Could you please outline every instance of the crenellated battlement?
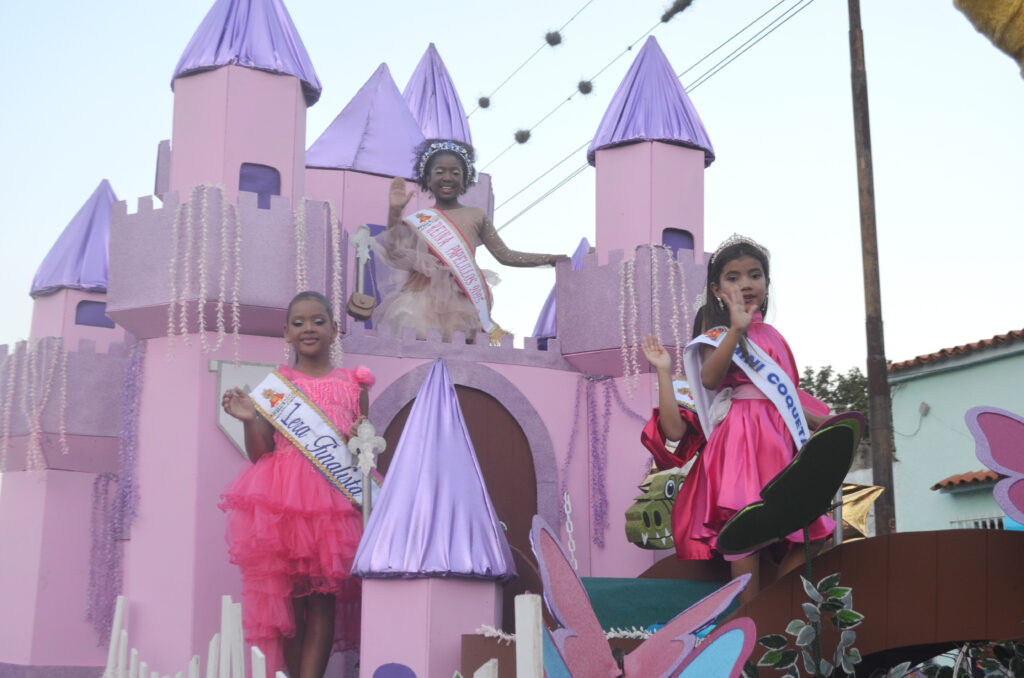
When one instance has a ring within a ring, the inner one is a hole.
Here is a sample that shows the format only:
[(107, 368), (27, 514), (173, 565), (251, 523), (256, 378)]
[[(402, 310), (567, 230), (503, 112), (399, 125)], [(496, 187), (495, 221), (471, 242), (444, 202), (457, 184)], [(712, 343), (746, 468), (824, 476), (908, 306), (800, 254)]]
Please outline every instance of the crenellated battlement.
[(66, 347), (61, 337), (47, 337), (34, 341), (23, 341), (11, 346), (0, 346), (0, 471), (14, 471), (29, 468), (46, 468), (94, 471), (111, 470), (116, 466), (117, 440), (121, 433), (121, 408), (124, 374), (129, 349), (122, 343), (111, 344), (106, 352), (97, 352), (95, 340), (82, 339), (74, 347)]
[(141, 339), (200, 331), (201, 325), (196, 309), (203, 306), (202, 328), (214, 332), (220, 316), (228, 333), (234, 326), (233, 308), (237, 304), (239, 332), (244, 334), (278, 335), (283, 324), (285, 307), (298, 288), (324, 290), (330, 296), (336, 271), (332, 251), (341, 255), (340, 282), (342, 304), (347, 297), (345, 277), (350, 258), (347, 234), (341, 232), (337, 243), (332, 242), (327, 202), (303, 200), (301, 212), (293, 209), (289, 199), (272, 195), (269, 209), (259, 209), (255, 193), (240, 192), (237, 205), (224, 200), (220, 188), (196, 185), (184, 201), (174, 191), (165, 195), (163, 207), (155, 207), (151, 197), (139, 198), (136, 212), (130, 214), (124, 201), (114, 205), (111, 221), (110, 257), (107, 310), (110, 317)]
[(621, 250), (610, 251), (606, 263), (600, 263), (597, 252), (585, 255), (582, 270), (574, 271), (568, 262), (560, 262), (556, 268), (557, 324), (562, 353), (569, 361), (585, 373), (618, 376), (623, 375), (622, 345), (637, 346), (645, 335), (656, 334), (666, 347), (684, 346), (690, 338), (694, 314), (694, 300), (703, 289), (706, 270), (694, 263), (690, 252), (682, 249), (676, 258), (669, 249), (660, 246), (642, 245), (636, 247), (631, 259)]
[(539, 347), (537, 338), (526, 337), (522, 348), (515, 347), (512, 335), (502, 336), (500, 346), (490, 346), (487, 334), (480, 331), (473, 344), (466, 344), (466, 332), (454, 330), (450, 341), (444, 341), (440, 330), (434, 329), (428, 330), (424, 340), (417, 339), (415, 328), (405, 327), (400, 336), (394, 336), (389, 327), (383, 326), (374, 330), (366, 330), (362, 323), (353, 323), (351, 332), (343, 341), (345, 353), (406, 358), (444, 359), (527, 366), (576, 371), (574, 367), (563, 357), (559, 341), (555, 338), (548, 341), (546, 350)]

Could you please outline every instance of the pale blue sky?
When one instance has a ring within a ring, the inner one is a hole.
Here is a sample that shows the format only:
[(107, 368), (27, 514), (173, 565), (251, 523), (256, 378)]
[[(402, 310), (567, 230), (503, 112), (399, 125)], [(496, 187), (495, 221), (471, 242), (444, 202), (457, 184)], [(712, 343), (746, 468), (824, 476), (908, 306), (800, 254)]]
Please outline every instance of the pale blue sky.
[[(1024, 85), (1017, 66), (979, 34), (949, 2), (876, 0), (863, 2), (878, 214), (887, 354), (894, 361), (1024, 327), (1019, 275), (1024, 241)], [(706, 175), (706, 241), (710, 247), (736, 230), (756, 237), (773, 253), (774, 321), (790, 342), (800, 365), (864, 365), (863, 305), (845, 1), (817, 0), (774, 33), (690, 94), (719, 156)], [(197, 0), (157, 3), (107, 0), (99, 2), (0, 3), (0, 79), (6, 91), (0, 128), (0, 199), (6, 207), (0, 217), (0, 286), (7, 294), (0, 323), (0, 344), (28, 336), (31, 310), (28, 288), (36, 268), (60, 232), (103, 177), (129, 205), (152, 191), (157, 142), (170, 137), (172, 102), (169, 80), (177, 59), (212, 2)], [(325, 88), (321, 101), (307, 111), (308, 142), (315, 139), (383, 60), (401, 89), (430, 41), (436, 42), (468, 110), (539, 46), (546, 31), (560, 27), (585, 1), (333, 3), (293, 0), (286, 3)], [(529, 127), (658, 21), (667, 0), (594, 0), (564, 32), (564, 44), (542, 52), (494, 97), (494, 106), (469, 118), (482, 166), (507, 147), (516, 128)], [(498, 204), (591, 137), (633, 55), (629, 53), (596, 79), (593, 95), (576, 97), (535, 130), (530, 143), (507, 152), (490, 167)], [(509, 245), (522, 250), (571, 252), (581, 237), (593, 238), (593, 170), (589, 170), (501, 233)], [(653, 33), (678, 73), (776, 3), (769, 0), (700, 1)], [(554, 277), (551, 272), (494, 267), (502, 274), (494, 317), (521, 336), (528, 334)], [(582, 153), (495, 214), (498, 226), (585, 160)], [(681, 78), (688, 86), (723, 53)], [(773, 15), (795, 4), (786, 0)]]

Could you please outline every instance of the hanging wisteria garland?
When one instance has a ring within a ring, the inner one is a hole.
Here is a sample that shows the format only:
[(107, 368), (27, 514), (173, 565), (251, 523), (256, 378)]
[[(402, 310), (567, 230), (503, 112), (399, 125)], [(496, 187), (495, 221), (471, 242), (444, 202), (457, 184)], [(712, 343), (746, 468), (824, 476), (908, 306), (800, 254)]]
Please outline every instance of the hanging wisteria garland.
[[(232, 310), (232, 328), (235, 362), (240, 359), (239, 341), (240, 325), (239, 295), (241, 280), (241, 223), (237, 206), (228, 202), (224, 187), (199, 184), (190, 189), (188, 199), (179, 203), (171, 225), (170, 262), (168, 276), (169, 299), (168, 312), (168, 357), (172, 357), (175, 338), (180, 335), (186, 345), (190, 344), (188, 318), (188, 297), (192, 288), (192, 254), (196, 237), (193, 203), (198, 199), (200, 203), (197, 264), (198, 272), (197, 326), (202, 352), (211, 353), (221, 350), (226, 336), (224, 303), (230, 303)], [(205, 306), (209, 298), (208, 248), (209, 230), (209, 193), (211, 189), (217, 191), (221, 203), (220, 226), (220, 273), (215, 313), (217, 333), (217, 342), (211, 346), (206, 336)], [(231, 275), (230, 301), (228, 298), (228, 273), (230, 269)], [(231, 246), (229, 228), (234, 230), (234, 242)], [(182, 275), (179, 281), (179, 267)]]
[[(593, 544), (604, 547), (604, 534), (609, 525), (606, 477), (608, 450), (608, 439), (611, 416), (611, 405), (614, 401), (622, 413), (639, 422), (645, 422), (646, 418), (628, 407), (618, 390), (614, 379), (602, 376), (594, 377), (581, 375), (577, 383), (571, 430), (566, 457), (560, 472), (561, 483), (560, 492), (564, 498), (568, 495), (569, 471), (574, 457), (585, 393), (586, 399), (588, 444), (590, 461), (589, 474), (589, 485)], [(598, 421), (598, 397), (595, 386), (600, 383), (603, 388), (603, 404), (602, 421)], [(560, 505), (560, 518), (563, 522), (568, 519), (564, 507)]]
[(91, 517), (91, 541), (89, 561), (89, 583), (86, 614), (86, 619), (98, 634), (97, 646), (102, 647), (108, 644), (114, 605), (121, 586), (120, 549), (112, 520), (114, 497), (111, 486), (117, 484), (117, 477), (113, 473), (105, 472), (97, 475), (93, 484)]
[[(138, 489), (135, 479), (139, 410), (143, 380), (143, 367), (146, 343), (139, 339), (131, 344), (126, 362), (121, 412), (122, 416), (118, 458), (119, 462), (118, 475), (102, 474), (95, 479), (92, 502), (89, 586), (87, 602), (87, 618), (99, 636), (99, 645), (105, 645), (108, 639), (117, 596), (120, 592), (122, 580), (122, 553), (117, 541), (126, 537), (136, 514), (138, 497)], [(117, 489), (111, 502), (110, 495), (110, 482), (116, 483)]]

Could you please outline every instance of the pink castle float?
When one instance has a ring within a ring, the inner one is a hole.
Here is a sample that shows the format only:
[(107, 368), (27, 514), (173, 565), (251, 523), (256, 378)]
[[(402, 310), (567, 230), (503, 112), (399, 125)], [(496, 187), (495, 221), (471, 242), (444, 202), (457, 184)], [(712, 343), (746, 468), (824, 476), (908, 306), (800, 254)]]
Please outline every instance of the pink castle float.
[[(218, 0), (189, 43), (175, 71), (173, 137), (159, 146), (155, 193), (130, 210), (104, 181), (58, 240), (32, 285), (35, 307), (29, 341), (3, 349), (1, 418), (3, 489), (0, 499), (0, 676), (97, 676), (105, 663), (113, 593), (125, 594), (127, 631), (152, 670), (171, 674), (204, 649), (219, 626), (220, 595), (239, 595), (239, 574), (227, 559), (219, 494), (245, 464), (217, 407), (221, 391), (282, 360), (284, 307), (298, 288), (324, 290), (340, 310), (356, 284), (351, 237), (360, 224), (384, 224), (389, 176), (411, 176), (411, 148), (425, 136), (469, 139), (468, 125), (449, 76), (432, 44), (402, 95), (383, 64), (307, 151), (305, 110), (319, 98), (320, 83), (281, 0)], [(383, 663), (404, 663), (421, 676), (450, 676), (460, 663), (461, 635), (508, 620), (511, 595), (531, 587), (530, 520), (535, 513), (562, 529), (583, 576), (635, 577), (668, 552), (640, 550), (623, 540), (624, 513), (650, 466), (638, 443), (639, 427), (654, 403), (654, 387), (627, 346), (652, 331), (671, 347), (688, 340), (694, 298), (704, 281), (703, 172), (715, 156), (699, 118), (653, 37), (644, 46), (613, 100), (587, 155), (597, 171), (596, 251), (557, 270), (555, 339), (497, 346), (391, 335), (342, 317), (344, 363), (367, 365), (376, 376), (369, 417), (394, 450), (413, 401), (437, 358), (443, 358), (460, 400), (487, 492), (467, 487), (464, 501), (489, 505), (508, 530), (490, 535), (522, 576), (512, 581), (479, 562), (445, 573), (414, 566), (437, 553), (437, 543), (372, 561), (365, 575), (360, 676), (369, 677)], [(484, 175), (465, 201), (492, 210), (491, 177)], [(381, 506), (391, 530), (411, 530), (398, 509)], [(431, 533), (456, 532), (460, 524), (433, 524)], [(573, 533), (566, 532), (566, 497)], [(419, 193), (410, 209), (427, 204)]]

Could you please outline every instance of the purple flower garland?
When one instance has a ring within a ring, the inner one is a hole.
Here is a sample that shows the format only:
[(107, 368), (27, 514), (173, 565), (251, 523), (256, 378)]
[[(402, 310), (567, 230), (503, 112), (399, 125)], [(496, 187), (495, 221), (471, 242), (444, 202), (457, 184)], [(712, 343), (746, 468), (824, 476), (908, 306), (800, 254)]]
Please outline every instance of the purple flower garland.
[[(586, 394), (587, 428), (590, 460), (589, 488), (592, 526), (592, 542), (599, 547), (605, 547), (605, 532), (609, 526), (606, 475), (608, 452), (608, 439), (611, 416), (611, 405), (613, 399), (620, 410), (632, 419), (642, 423), (648, 420), (634, 411), (624, 402), (613, 378), (602, 376), (593, 377), (581, 375), (577, 384), (572, 427), (565, 461), (561, 470), (561, 491), (562, 497), (568, 490), (569, 469), (575, 452), (584, 390)], [(598, 424), (598, 409), (596, 385), (599, 381), (603, 384), (603, 421)], [(564, 503), (560, 503), (560, 518), (565, 521)]]
[[(90, 564), (86, 618), (97, 633), (99, 647), (108, 643), (117, 595), (122, 591), (122, 547), (120, 542), (128, 538), (129, 530), (137, 509), (138, 491), (135, 477), (139, 406), (143, 379), (143, 365), (145, 354), (145, 341), (138, 340), (131, 344), (125, 369), (122, 406), (122, 423), (119, 447), (119, 474), (103, 473), (98, 475), (94, 482), (92, 502)], [(110, 483), (116, 483), (117, 488), (111, 499)]]

